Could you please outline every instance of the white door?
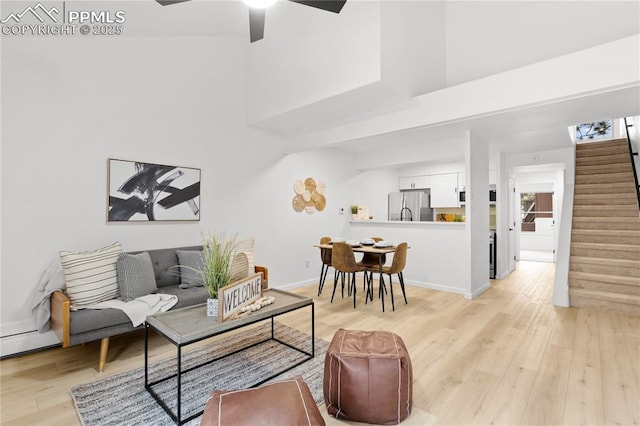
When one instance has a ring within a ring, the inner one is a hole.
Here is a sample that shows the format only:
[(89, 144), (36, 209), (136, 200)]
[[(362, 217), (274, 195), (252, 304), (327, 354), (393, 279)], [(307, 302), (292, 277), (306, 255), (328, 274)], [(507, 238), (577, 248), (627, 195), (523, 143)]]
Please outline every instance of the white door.
[(515, 179), (509, 176), (508, 181), (508, 224), (509, 228), (508, 239), (508, 260), (509, 272), (514, 271), (516, 266), (515, 259), (516, 248), (515, 246), (516, 240), (515, 236), (516, 228), (516, 211), (515, 188)]

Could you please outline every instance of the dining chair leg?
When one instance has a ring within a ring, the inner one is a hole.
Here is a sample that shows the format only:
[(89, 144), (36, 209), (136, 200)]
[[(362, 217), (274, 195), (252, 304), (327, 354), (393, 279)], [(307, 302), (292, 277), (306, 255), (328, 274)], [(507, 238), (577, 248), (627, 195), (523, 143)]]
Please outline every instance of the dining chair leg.
[(383, 313), (385, 310), (384, 299), (384, 295), (386, 292), (385, 284), (384, 280), (383, 275), (384, 274), (380, 273), (380, 281), (379, 296), (380, 300), (381, 298), (382, 308)]
[(352, 274), (352, 283), (353, 299), (353, 304), (354, 310), (356, 307), (356, 274), (354, 271)]
[(395, 306), (393, 288), (392, 277), (393, 276), (389, 275), (390, 286), (390, 290), (392, 305), (392, 311), (395, 311)]
[(373, 271), (369, 274), (365, 271), (364, 275), (364, 279), (366, 283), (367, 287), (367, 292), (365, 293), (364, 300), (365, 305), (369, 300), (370, 298), (373, 303)]
[[(318, 289), (318, 295), (319, 297), (323, 289), (325, 278), (326, 280), (326, 273), (328, 269), (328, 266), (323, 263), (321, 269), (320, 279)], [(325, 268), (326, 266), (326, 270)]]
[(334, 284), (331, 299), (331, 304), (333, 301), (336, 289), (338, 284), (338, 280), (339, 276), (338, 277), (338, 272), (336, 269), (336, 273), (334, 275)]
[(401, 271), (398, 275), (403, 296), (405, 303), (406, 304), (407, 304), (407, 300), (405, 290), (405, 286), (404, 281), (403, 274)]

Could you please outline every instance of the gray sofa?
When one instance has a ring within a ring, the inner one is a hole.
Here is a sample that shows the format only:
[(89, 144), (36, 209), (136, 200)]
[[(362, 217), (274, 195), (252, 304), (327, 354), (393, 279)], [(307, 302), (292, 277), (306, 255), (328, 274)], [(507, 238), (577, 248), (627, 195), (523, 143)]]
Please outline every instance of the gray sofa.
[[(144, 324), (135, 328), (128, 316), (122, 311), (118, 309), (84, 309), (73, 312), (70, 308), (70, 300), (63, 292), (57, 291), (51, 295), (51, 327), (55, 332), (62, 343), (63, 348), (101, 339), (101, 344), (98, 371), (104, 371), (108, 349), (109, 338), (115, 336), (143, 328)], [(207, 303), (208, 293), (204, 287), (198, 287), (180, 288), (180, 278), (176, 250), (201, 250), (202, 246), (191, 246), (165, 249), (147, 250), (151, 259), (159, 293), (175, 295), (179, 298), (172, 310), (194, 305)], [(268, 272), (266, 267), (255, 265), (255, 272), (263, 272), (263, 287), (267, 288)], [(130, 252), (136, 254), (141, 252)]]

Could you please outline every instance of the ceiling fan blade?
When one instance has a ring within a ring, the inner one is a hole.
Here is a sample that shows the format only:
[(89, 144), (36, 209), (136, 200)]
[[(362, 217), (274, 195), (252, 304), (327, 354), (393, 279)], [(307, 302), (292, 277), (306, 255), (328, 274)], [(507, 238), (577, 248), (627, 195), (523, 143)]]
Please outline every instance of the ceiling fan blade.
[(290, 1), (301, 4), (328, 11), (336, 13), (340, 13), (347, 0), (340, 1), (326, 0), (288, 0)]
[(157, 2), (163, 6), (171, 5), (187, 1), (190, 1), (188, 0), (156, 0)]
[(249, 7), (250, 41), (251, 43), (263, 39), (264, 35), (265, 17), (265, 9), (258, 9)]

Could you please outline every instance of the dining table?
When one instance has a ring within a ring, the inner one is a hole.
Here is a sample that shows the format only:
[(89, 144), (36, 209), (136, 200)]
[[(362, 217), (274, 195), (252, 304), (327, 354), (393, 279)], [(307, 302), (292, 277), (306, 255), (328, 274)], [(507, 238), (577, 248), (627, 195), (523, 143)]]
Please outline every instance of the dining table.
[[(396, 249), (395, 245), (381, 247), (376, 245), (354, 244), (350, 244), (351, 247), (354, 253), (369, 253), (377, 255), (380, 275), (379, 286), (379, 293), (381, 300), (383, 313), (384, 311), (384, 294), (386, 291), (383, 275), (383, 255), (394, 253)], [(316, 244), (313, 246), (323, 250), (332, 250), (333, 242), (325, 244)], [(368, 288), (366, 297), (371, 297), (371, 301), (373, 301), (373, 290)]]

